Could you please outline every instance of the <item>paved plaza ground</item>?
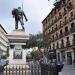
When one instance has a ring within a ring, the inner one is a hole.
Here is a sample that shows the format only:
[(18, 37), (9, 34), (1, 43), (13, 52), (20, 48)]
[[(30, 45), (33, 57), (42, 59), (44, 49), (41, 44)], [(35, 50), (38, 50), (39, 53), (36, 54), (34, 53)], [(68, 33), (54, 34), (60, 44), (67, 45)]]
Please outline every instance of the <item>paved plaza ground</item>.
[(75, 75), (75, 69), (73, 65), (65, 65), (62, 71), (62, 72), (59, 73), (59, 75)]

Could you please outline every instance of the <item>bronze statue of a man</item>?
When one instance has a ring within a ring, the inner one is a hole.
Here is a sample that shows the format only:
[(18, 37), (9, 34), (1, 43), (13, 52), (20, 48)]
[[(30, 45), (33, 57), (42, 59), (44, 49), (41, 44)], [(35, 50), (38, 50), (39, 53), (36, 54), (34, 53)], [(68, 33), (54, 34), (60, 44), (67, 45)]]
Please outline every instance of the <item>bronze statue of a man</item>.
[(24, 12), (23, 11), (22, 9), (21, 11), (21, 7), (17, 7), (19, 8), (17, 10), (16, 8), (12, 10), (12, 14), (15, 19), (15, 29), (18, 29), (18, 23), (19, 21), (22, 27), (23, 30), (24, 28), (23, 16), (24, 16), (26, 21), (28, 20)]

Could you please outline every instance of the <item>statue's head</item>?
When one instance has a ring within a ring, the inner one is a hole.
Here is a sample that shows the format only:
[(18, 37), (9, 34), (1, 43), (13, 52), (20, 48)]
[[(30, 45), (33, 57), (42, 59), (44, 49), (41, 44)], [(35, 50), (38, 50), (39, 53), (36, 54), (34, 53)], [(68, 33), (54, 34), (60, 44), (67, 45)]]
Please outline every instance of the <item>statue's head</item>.
[(18, 7), (18, 9), (21, 9), (21, 7)]

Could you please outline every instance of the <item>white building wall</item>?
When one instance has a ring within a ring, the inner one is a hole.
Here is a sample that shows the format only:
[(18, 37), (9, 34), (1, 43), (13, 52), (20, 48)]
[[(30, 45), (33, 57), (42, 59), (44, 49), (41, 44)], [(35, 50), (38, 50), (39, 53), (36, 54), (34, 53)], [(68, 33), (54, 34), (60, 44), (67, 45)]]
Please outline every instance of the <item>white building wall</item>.
[(3, 54), (4, 52), (6, 55), (8, 43), (8, 40), (6, 36), (6, 33), (3, 27), (0, 25), (0, 58)]

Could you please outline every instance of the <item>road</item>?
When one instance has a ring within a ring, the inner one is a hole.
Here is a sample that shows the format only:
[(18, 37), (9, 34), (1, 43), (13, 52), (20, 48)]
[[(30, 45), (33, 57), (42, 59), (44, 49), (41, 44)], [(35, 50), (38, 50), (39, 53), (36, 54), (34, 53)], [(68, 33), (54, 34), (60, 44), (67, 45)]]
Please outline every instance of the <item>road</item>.
[(73, 65), (65, 65), (63, 69), (59, 74), (60, 75), (75, 75), (75, 69)]

